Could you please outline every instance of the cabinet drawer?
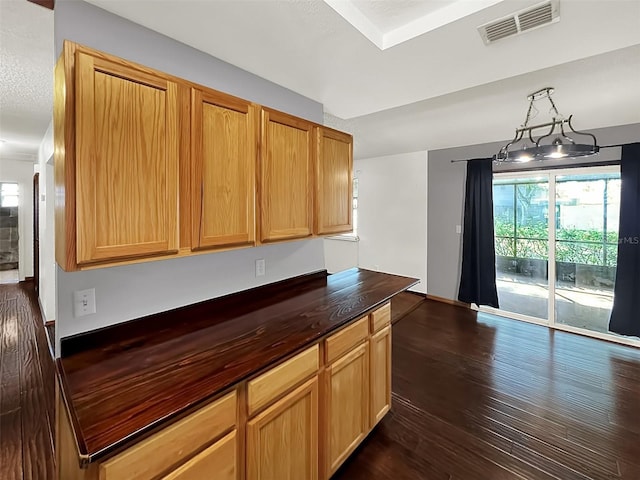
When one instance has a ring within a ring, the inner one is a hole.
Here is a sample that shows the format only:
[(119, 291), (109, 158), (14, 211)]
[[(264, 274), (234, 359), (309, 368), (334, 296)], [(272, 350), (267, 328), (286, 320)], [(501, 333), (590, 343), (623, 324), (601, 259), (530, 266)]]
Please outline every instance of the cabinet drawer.
[(187, 480), (213, 478), (217, 480), (235, 480), (237, 477), (237, 434), (236, 429), (200, 453), (171, 473), (161, 480)]
[(326, 362), (330, 363), (342, 355), (350, 350), (360, 342), (367, 338), (369, 332), (368, 317), (364, 317), (351, 325), (341, 330), (327, 339), (325, 344)]
[(371, 332), (374, 333), (386, 326), (390, 324), (391, 320), (391, 305), (392, 304), (388, 303), (382, 307), (381, 307), (370, 314), (371, 322)]
[(319, 345), (314, 346), (270, 370), (248, 383), (248, 414), (250, 416), (282, 394), (286, 392), (311, 376), (316, 373), (319, 367)]
[(145, 480), (155, 478), (173, 466), (187, 459), (204, 446), (234, 426), (236, 421), (237, 405), (236, 390), (219, 399), (130, 448), (122, 453), (100, 465), (100, 480)]

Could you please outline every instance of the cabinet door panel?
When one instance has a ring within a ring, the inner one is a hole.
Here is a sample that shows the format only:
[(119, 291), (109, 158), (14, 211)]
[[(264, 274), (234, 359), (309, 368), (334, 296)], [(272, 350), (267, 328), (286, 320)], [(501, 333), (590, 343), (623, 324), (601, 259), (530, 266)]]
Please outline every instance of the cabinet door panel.
[(193, 208), (193, 235), (195, 248), (248, 244), (253, 244), (255, 227), (254, 222), (255, 200), (254, 196), (257, 128), (256, 107), (242, 100), (212, 91), (194, 90), (192, 96), (192, 121), (193, 137), (192, 152), (194, 161), (195, 189)]
[(371, 390), (371, 408), (370, 425), (372, 429), (384, 416), (390, 410), (391, 402), (391, 326), (387, 326), (372, 337), (370, 341), (370, 346)]
[(353, 187), (352, 172), (353, 158), (352, 151), (353, 141), (351, 135), (321, 127), (317, 127), (317, 140), (318, 150), (316, 167), (317, 171), (315, 225), (315, 234), (331, 234), (349, 232), (353, 230), (352, 221), (352, 191)]
[(247, 480), (317, 480), (318, 476), (318, 379), (315, 377), (276, 403), (247, 423)]
[(161, 480), (195, 480), (197, 479), (234, 480), (238, 479), (237, 459), (237, 439), (236, 430), (233, 431), (166, 476)]
[(280, 113), (263, 110), (263, 140), (260, 170), (260, 187), (261, 241), (265, 242), (293, 238), (300, 238), (312, 235), (313, 151), (312, 123)]
[(328, 472), (331, 476), (364, 438), (369, 430), (368, 410), (369, 394), (368, 343), (364, 343), (328, 367), (326, 371), (327, 388), (326, 393), (328, 428), (327, 448), (328, 456)]
[(178, 245), (177, 205), (178, 161), (177, 114), (177, 85), (166, 80), (78, 52), (76, 56), (76, 119), (77, 241), (78, 263), (176, 252)]

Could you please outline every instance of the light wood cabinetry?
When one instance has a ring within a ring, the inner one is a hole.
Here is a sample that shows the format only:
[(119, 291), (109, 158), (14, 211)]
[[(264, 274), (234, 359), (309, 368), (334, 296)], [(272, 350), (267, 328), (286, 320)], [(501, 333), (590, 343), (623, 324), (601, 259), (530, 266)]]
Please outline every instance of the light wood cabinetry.
[(237, 401), (236, 391), (229, 394), (135, 445), (124, 452), (100, 464), (100, 480), (119, 480), (125, 478), (132, 480), (151, 480), (174, 466), (179, 464), (190, 457), (208, 443), (233, 427), (236, 423)]
[(325, 348), (326, 362), (330, 363), (352, 349), (355, 346), (366, 339), (369, 333), (368, 317), (363, 317), (350, 325), (342, 329), (337, 333), (327, 338), (325, 342)]
[(232, 391), (106, 460), (89, 464), (87, 469), (79, 467), (76, 443), (66, 410), (60, 398), (57, 409), (57, 461), (59, 478), (67, 480), (156, 480), (187, 480), (203, 478), (261, 480), (326, 480), (334, 473), (390, 409), (391, 401), (391, 336), (389, 303), (355, 321), (301, 352), (258, 375), (234, 386)]
[(258, 127), (258, 106), (243, 100), (210, 90), (193, 88), (192, 93), (192, 147), (191, 152), (193, 164), (192, 227), (192, 249), (238, 245), (253, 245), (255, 237), (255, 200), (254, 193)]
[(319, 346), (315, 345), (256, 378), (248, 382), (247, 389), (248, 395), (247, 399), (248, 415), (252, 415), (281, 395), (316, 373), (319, 367)]
[(237, 465), (237, 435), (236, 429), (223, 438), (219, 440), (171, 473), (161, 480), (193, 480), (213, 478), (217, 480), (234, 480), (239, 479)]
[(326, 425), (327, 431), (325, 439), (326, 445), (327, 471), (331, 476), (367, 435), (369, 428), (368, 406), (369, 402), (369, 392), (368, 343), (363, 343), (346, 355), (327, 367), (325, 374), (326, 384), (325, 396), (326, 408)]
[(81, 264), (100, 261), (178, 252), (178, 125), (177, 84), (164, 78), (79, 51), (76, 54), (76, 164), (77, 262)]
[(352, 230), (352, 189), (353, 141), (351, 136), (196, 84), (65, 40), (63, 52), (55, 67), (54, 119), (56, 263), (68, 271), (193, 255), (213, 250), (249, 247), (262, 243), (302, 239), (318, 235), (329, 235)]
[(349, 232), (353, 230), (352, 205), (353, 173), (353, 139), (351, 135), (324, 127), (316, 127), (315, 131), (316, 135), (317, 154), (316, 169), (316, 196), (314, 218), (316, 235), (333, 234)]
[(247, 423), (247, 480), (301, 479), (316, 480), (318, 476), (318, 378), (315, 377), (286, 396)]
[(372, 336), (370, 340), (370, 369), (371, 373), (370, 382), (370, 428), (373, 428), (384, 416), (390, 410), (391, 404), (391, 349), (391, 326), (389, 325)]
[(313, 123), (279, 112), (262, 108), (262, 144), (259, 171), (259, 226), (261, 242), (266, 242), (307, 237), (312, 235), (313, 221), (313, 154)]

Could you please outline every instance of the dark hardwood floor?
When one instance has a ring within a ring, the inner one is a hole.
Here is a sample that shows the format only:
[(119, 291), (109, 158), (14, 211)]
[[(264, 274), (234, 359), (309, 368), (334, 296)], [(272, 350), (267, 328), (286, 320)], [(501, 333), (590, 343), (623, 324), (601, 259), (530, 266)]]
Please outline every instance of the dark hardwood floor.
[(396, 322), (417, 308), (421, 303), (425, 301), (425, 295), (407, 291), (399, 293), (391, 299), (391, 320), (392, 324)]
[(339, 479), (441, 479), (455, 480), (548, 479), (572, 480), (597, 479), (640, 479), (640, 350), (516, 321), (473, 312), (462, 308), (427, 300), (393, 327), (393, 409), (334, 478)]
[(54, 478), (53, 432), (54, 410), (54, 367), (49, 351), (37, 301), (31, 283), (0, 285), (0, 480), (46, 480)]
[[(412, 294), (404, 294), (394, 303), (394, 318), (403, 310), (410, 313), (393, 326), (393, 409), (336, 475), (334, 479), (412, 479), (478, 480), (527, 479), (640, 479), (640, 350), (484, 314), (420, 298)], [(22, 285), (0, 286), (0, 414), (0, 480), (54, 478), (51, 432), (53, 393), (52, 373), (46, 373), (46, 341), (32, 293)]]

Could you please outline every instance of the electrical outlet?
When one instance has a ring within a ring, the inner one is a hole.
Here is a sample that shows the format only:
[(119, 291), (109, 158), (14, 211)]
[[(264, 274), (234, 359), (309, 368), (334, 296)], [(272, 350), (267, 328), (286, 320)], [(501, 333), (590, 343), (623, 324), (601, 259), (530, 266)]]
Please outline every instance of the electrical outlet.
[(257, 277), (264, 276), (266, 272), (266, 270), (265, 259), (259, 259), (255, 261), (255, 276)]
[(81, 290), (74, 292), (74, 316), (79, 317), (91, 314), (96, 314), (95, 288), (91, 289)]

